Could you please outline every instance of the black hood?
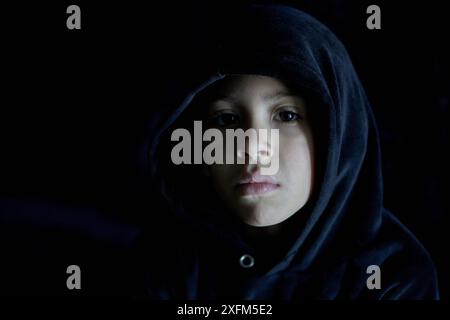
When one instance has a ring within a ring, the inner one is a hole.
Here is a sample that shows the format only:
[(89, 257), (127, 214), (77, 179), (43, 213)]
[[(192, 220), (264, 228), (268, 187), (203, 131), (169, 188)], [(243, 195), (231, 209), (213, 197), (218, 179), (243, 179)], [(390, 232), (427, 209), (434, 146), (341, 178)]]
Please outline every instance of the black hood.
[(316, 127), (315, 131), (319, 136), (320, 173), (317, 178), (315, 195), (308, 207), (308, 213), (295, 231), (295, 236), (286, 253), (266, 274), (275, 274), (283, 271), (296, 272), (306, 272), (316, 265), (318, 271), (328, 260), (328, 268), (334, 268), (333, 275), (339, 281), (338, 273), (346, 273), (337, 266), (348, 257), (352, 257), (350, 263), (359, 264), (365, 272), (365, 265), (381, 265), (394, 254), (406, 246), (385, 230), (398, 228), (406, 241), (419, 249), (421, 257), (428, 255), (409, 232), (383, 208), (383, 194), (379, 139), (373, 113), (363, 88), (344, 46), (329, 29), (308, 14), (289, 7), (268, 5), (253, 5), (218, 16), (210, 15), (204, 18), (210, 27), (196, 34), (189, 49), (189, 61), (180, 62), (177, 70), (170, 77), (169, 91), (164, 93), (161, 109), (152, 122), (146, 163), (150, 163), (150, 169), (155, 186), (171, 206), (174, 217), (187, 227), (205, 231), (203, 237), (214, 237), (233, 242), (233, 235), (215, 220), (202, 220), (202, 216), (195, 214), (178, 204), (166, 178), (167, 149), (163, 148), (161, 141), (167, 138), (167, 134), (177, 123), (184, 112), (206, 88), (230, 74), (254, 74), (275, 77), (308, 94), (314, 102)]

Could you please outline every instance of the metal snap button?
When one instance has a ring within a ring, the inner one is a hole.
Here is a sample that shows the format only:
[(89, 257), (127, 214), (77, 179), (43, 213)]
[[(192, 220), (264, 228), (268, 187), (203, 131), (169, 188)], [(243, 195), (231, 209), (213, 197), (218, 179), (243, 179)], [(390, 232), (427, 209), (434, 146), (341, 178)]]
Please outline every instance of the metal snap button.
[(239, 261), (242, 268), (249, 268), (253, 267), (253, 266), (255, 262), (254, 258), (251, 255), (245, 254), (241, 256)]

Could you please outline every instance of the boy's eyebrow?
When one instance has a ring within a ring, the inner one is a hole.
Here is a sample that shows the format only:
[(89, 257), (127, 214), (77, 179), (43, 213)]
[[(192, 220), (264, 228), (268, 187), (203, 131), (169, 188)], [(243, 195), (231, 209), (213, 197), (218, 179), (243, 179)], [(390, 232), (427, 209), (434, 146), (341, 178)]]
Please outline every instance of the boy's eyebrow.
[(274, 93), (271, 93), (263, 95), (262, 99), (266, 101), (269, 100), (276, 100), (283, 97), (289, 96), (293, 96), (292, 94), (286, 91), (281, 90)]
[(218, 101), (234, 102), (238, 101), (236, 100), (238, 99), (230, 95), (222, 94), (220, 94), (211, 99), (212, 104)]
[[(261, 98), (265, 101), (275, 100), (288, 96), (293, 96), (292, 94), (286, 91), (283, 90), (272, 93), (264, 94)], [(220, 94), (214, 98), (212, 102), (222, 101), (231, 102), (235, 102), (239, 99), (231, 95), (224, 94)]]

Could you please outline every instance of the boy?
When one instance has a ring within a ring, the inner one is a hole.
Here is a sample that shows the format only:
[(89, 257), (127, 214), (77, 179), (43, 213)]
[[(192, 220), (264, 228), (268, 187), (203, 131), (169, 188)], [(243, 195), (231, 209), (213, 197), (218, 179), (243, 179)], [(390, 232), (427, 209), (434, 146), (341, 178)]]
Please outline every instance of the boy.
[[(147, 286), (148, 296), (158, 299), (212, 299), (216, 298), (269, 299), (437, 299), (438, 295), (435, 270), (427, 252), (411, 233), (383, 207), (382, 182), (378, 134), (369, 103), (344, 47), (328, 29), (312, 17), (289, 7), (260, 5), (248, 7), (223, 20), (216, 20), (210, 41), (202, 45), (202, 54), (191, 73), (180, 74), (176, 88), (166, 103), (176, 108), (155, 124), (150, 145), (150, 163), (154, 182), (174, 214), (168, 219), (175, 229), (167, 238), (168, 243), (156, 262), (150, 262)], [(279, 139), (272, 143), (257, 143), (256, 147), (233, 150), (233, 158), (243, 157), (245, 164), (231, 164), (175, 165), (168, 156), (172, 148), (171, 133), (179, 127), (192, 128), (193, 120), (201, 120), (208, 128), (217, 129), (225, 135), (226, 129), (277, 129)], [(271, 163), (274, 149), (279, 150), (279, 170), (273, 175), (262, 175), (263, 160)]]

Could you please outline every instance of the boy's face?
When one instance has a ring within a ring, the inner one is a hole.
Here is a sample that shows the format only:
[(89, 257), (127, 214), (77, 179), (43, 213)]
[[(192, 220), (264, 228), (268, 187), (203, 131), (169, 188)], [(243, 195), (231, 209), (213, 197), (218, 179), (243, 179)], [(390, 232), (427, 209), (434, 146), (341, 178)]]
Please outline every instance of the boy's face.
[[(252, 75), (235, 75), (224, 79), (208, 108), (207, 127), (222, 130), (224, 138), (226, 129), (241, 129), (245, 131), (250, 128), (259, 129), (278, 129), (279, 137), (278, 141), (266, 140), (264, 144), (251, 147), (246, 141), (245, 152), (236, 152), (235, 159), (240, 156), (245, 157), (244, 164), (213, 164), (205, 167), (205, 173), (209, 176), (216, 191), (227, 207), (244, 222), (253, 226), (270, 226), (284, 221), (305, 205), (311, 193), (314, 173), (314, 153), (311, 129), (304, 100), (290, 91), (281, 81), (271, 77)], [(279, 148), (278, 169), (274, 175), (261, 175), (261, 168), (273, 155), (272, 148)], [(250, 163), (250, 158), (254, 159), (253, 164)]]

